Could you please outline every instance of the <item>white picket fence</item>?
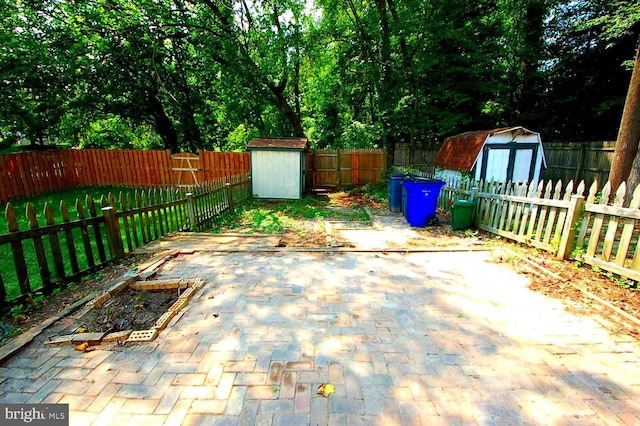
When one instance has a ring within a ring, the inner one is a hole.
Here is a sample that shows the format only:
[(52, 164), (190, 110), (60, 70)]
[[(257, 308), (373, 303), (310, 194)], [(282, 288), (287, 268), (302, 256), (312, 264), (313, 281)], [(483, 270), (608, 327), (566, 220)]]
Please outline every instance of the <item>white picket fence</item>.
[(542, 181), (537, 184), (460, 181), (450, 180), (441, 191), (438, 204), (441, 209), (449, 210), (453, 199), (475, 199), (477, 203), (474, 223), (476, 227), (497, 235), (556, 254), (558, 258), (565, 259), (573, 258), (629, 279), (640, 281), (640, 186), (636, 187), (631, 200), (625, 204), (626, 183), (621, 184), (610, 205), (611, 188), (608, 182), (599, 193), (597, 181), (591, 186), (586, 201), (584, 196), (585, 186), (583, 181), (575, 188), (572, 180), (564, 187), (561, 181), (555, 183)]

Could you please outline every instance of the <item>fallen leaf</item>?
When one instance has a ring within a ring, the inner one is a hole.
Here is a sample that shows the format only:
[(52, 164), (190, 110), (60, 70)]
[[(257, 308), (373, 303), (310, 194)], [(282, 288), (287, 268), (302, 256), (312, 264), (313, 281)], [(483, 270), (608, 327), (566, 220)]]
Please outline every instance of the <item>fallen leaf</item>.
[(326, 398), (328, 398), (330, 394), (335, 392), (335, 386), (331, 384), (322, 383), (319, 387), (317, 391), (317, 393), (325, 397)]
[(76, 346), (75, 349), (79, 351), (85, 351), (89, 346), (88, 342), (84, 342)]

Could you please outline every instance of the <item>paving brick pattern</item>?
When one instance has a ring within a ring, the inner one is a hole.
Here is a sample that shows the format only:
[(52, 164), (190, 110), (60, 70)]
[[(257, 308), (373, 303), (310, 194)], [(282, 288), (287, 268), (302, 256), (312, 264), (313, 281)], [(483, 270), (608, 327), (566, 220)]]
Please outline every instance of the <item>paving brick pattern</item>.
[[(46, 335), (0, 366), (0, 402), (46, 402), (70, 404), (71, 424), (88, 425), (191, 425), (228, 424), (232, 425), (447, 424), (640, 424), (640, 343), (632, 338), (606, 330), (594, 319), (569, 312), (561, 302), (527, 290), (527, 280), (502, 266), (487, 262), (489, 252), (466, 253), (288, 253), (266, 254), (253, 253), (199, 254), (173, 258), (158, 277), (165, 280), (201, 276), (207, 283), (155, 341), (121, 346), (112, 343), (86, 353), (75, 351), (71, 345), (42, 345)], [(332, 382), (337, 390), (327, 398), (315, 394), (319, 384)], [(57, 333), (55, 324), (47, 333)]]

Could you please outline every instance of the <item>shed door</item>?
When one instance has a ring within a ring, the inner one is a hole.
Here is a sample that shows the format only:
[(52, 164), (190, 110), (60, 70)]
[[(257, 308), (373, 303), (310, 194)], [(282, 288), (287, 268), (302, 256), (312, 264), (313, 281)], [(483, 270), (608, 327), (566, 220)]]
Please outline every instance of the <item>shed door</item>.
[(508, 143), (510, 144), (493, 144), (485, 146), (482, 162), (481, 179), (488, 181), (492, 180), (502, 182), (529, 182), (533, 177), (537, 152), (537, 144)]
[(492, 181), (503, 182), (507, 180), (507, 173), (510, 154), (510, 150), (506, 149), (487, 149), (486, 154), (487, 160), (485, 173), (484, 173), (486, 181)]
[(534, 164), (532, 160), (534, 159), (534, 149), (516, 149), (515, 154), (512, 177), (510, 180), (513, 182), (526, 182), (530, 181)]
[(253, 150), (251, 158), (252, 179), (253, 195), (259, 198), (290, 199), (296, 199), (300, 198), (301, 189), (300, 185), (301, 181), (301, 172), (300, 155), (299, 151)]

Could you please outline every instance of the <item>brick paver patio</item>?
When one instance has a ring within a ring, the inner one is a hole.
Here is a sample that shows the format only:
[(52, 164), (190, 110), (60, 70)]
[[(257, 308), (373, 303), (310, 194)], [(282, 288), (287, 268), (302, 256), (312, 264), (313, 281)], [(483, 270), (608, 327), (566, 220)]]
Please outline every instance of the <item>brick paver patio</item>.
[[(0, 402), (37, 402), (70, 403), (71, 424), (159, 425), (166, 424), (255, 424), (278, 425), (314, 424), (640, 424), (640, 344), (635, 339), (610, 332), (592, 319), (566, 311), (565, 304), (526, 289), (527, 280), (503, 266), (488, 262), (491, 252), (445, 253), (240, 253), (198, 253), (178, 257), (166, 264), (158, 278), (201, 277), (208, 282), (178, 318), (154, 342), (127, 346), (107, 346), (82, 354), (70, 346), (50, 347), (36, 341), (0, 367)], [(315, 394), (320, 383), (333, 383), (337, 390), (327, 398)]]

